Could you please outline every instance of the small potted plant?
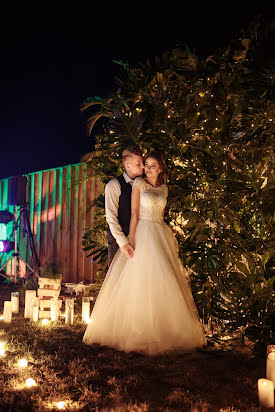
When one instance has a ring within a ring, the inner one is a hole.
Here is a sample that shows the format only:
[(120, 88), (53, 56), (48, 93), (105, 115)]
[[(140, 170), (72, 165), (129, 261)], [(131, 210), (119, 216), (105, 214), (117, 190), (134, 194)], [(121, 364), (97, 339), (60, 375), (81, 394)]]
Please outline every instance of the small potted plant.
[(62, 276), (62, 265), (61, 265), (54, 261), (50, 262), (48, 262), (42, 269), (42, 278), (52, 279), (59, 280), (61, 284)]
[(62, 266), (54, 261), (51, 262), (48, 262), (42, 269), (42, 275), (43, 276), (39, 277), (38, 284), (39, 282), (39, 288), (50, 289), (54, 289), (59, 290), (58, 296), (59, 294), (61, 289), (62, 271)]

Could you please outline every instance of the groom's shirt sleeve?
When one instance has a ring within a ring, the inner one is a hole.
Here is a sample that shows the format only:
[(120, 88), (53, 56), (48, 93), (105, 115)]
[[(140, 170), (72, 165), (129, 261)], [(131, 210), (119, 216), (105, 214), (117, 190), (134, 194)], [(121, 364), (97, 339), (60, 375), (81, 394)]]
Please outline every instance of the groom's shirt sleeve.
[(110, 180), (107, 184), (105, 188), (105, 206), (106, 220), (109, 226), (110, 230), (120, 248), (129, 242), (127, 238), (124, 234), (120, 225), (118, 221), (118, 216), (119, 198), (121, 194), (121, 188), (119, 182), (115, 178)]

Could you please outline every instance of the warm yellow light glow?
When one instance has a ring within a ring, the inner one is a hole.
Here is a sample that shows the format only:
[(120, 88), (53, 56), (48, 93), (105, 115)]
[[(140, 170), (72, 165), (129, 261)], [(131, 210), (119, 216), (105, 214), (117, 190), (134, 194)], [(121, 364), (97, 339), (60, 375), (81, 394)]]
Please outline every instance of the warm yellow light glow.
[(29, 378), (25, 381), (25, 385), (28, 387), (31, 387), (36, 385), (36, 381), (34, 379), (30, 378)]
[(44, 325), (48, 325), (49, 321), (48, 319), (42, 319), (41, 324)]
[(5, 356), (5, 349), (1, 348), (0, 349), (0, 356)]
[(28, 365), (28, 361), (24, 358), (20, 359), (18, 362), (18, 366), (22, 368), (26, 367)]
[(0, 320), (3, 320), (4, 318), (4, 316), (2, 314), (0, 317)]
[(4, 342), (0, 342), (0, 348), (3, 349), (4, 347)]
[(64, 409), (66, 405), (66, 402), (64, 401), (60, 401), (56, 403), (57, 408), (60, 409)]

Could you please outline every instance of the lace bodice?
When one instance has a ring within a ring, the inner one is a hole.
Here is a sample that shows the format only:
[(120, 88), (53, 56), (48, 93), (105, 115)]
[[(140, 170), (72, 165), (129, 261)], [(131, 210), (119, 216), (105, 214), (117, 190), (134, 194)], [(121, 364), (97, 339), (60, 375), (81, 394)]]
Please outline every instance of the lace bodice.
[(132, 185), (138, 187), (140, 191), (140, 206), (139, 219), (152, 220), (150, 221), (163, 222), (163, 209), (165, 208), (167, 201), (168, 189), (165, 183), (158, 187), (154, 187), (144, 181), (144, 179), (140, 177), (137, 177)]

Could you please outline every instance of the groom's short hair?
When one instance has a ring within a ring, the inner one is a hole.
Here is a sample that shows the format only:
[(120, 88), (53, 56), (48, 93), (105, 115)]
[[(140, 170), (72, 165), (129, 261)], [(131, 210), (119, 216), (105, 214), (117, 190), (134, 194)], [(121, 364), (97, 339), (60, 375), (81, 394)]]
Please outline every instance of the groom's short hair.
[(125, 148), (122, 153), (122, 163), (124, 164), (126, 160), (127, 160), (129, 156), (136, 155), (143, 157), (143, 152), (141, 148), (137, 146), (129, 146)]

